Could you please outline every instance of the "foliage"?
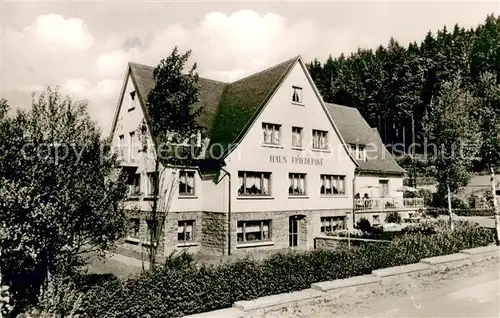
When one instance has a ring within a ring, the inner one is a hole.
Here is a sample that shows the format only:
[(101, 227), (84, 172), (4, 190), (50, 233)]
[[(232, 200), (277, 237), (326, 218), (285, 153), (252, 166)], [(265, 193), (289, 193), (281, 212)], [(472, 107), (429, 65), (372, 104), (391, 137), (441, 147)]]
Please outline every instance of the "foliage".
[(388, 223), (394, 223), (401, 224), (402, 222), (402, 218), (400, 214), (396, 211), (394, 211), (389, 213), (388, 213), (385, 219), (385, 222)]
[(497, 75), (488, 72), (481, 75), (475, 91), (476, 98), (478, 99), (478, 107), (475, 108), (475, 113), (476, 119), (479, 123), (481, 142), (480, 152), (481, 164), (483, 167), (489, 169), (498, 167), (500, 163), (500, 83), (497, 82)]
[(369, 233), (372, 231), (372, 227), (368, 219), (361, 217), (359, 221), (358, 220), (355, 227), (364, 233)]
[[(151, 135), (157, 146), (161, 145), (166, 145), (171, 142), (176, 143), (182, 143), (187, 139), (191, 139), (193, 135), (200, 127), (197, 126), (196, 119), (202, 112), (203, 108), (199, 106), (195, 106), (199, 99), (199, 90), (198, 83), (199, 77), (196, 71), (197, 66), (195, 62), (186, 74), (184, 72), (187, 63), (191, 54), (190, 50), (180, 55), (176, 46), (169, 56), (161, 60), (159, 64), (154, 70), (153, 75), (155, 81), (155, 85), (147, 97), (147, 111), (149, 119), (148, 123), (151, 128)], [(168, 160), (175, 160), (175, 153), (166, 153), (163, 151), (161, 156)]]
[(433, 198), (433, 194), (431, 190), (425, 189), (418, 189), (417, 196), (424, 199), (424, 206), (431, 206), (432, 204)]
[(80, 102), (75, 103), (68, 98), (63, 99), (57, 89), (49, 89), (34, 100), (31, 109), (19, 112), (13, 116), (5, 116), (0, 120), (1, 135), (6, 137), (0, 139), (0, 152), (4, 154), (0, 159), (0, 223), (4, 231), (0, 246), (1, 250), (0, 261), (3, 279), (11, 288), (17, 308), (35, 302), (41, 286), (46, 289), (49, 276), (65, 272), (80, 264), (89, 252), (103, 253), (110, 248), (124, 235), (125, 221), (122, 203), (126, 193), (126, 189), (118, 172), (119, 166), (116, 156), (112, 154), (109, 141), (101, 139), (101, 134), (96, 125), (90, 118), (87, 112), (88, 104)]
[(310, 288), (310, 283), (346, 278), (369, 273), (375, 269), (418, 262), (422, 258), (457, 252), (462, 249), (486, 245), (492, 242), (493, 238), (491, 231), (467, 224), (458, 223), (456, 231), (452, 233), (443, 228), (430, 235), (416, 232), (394, 239), (391, 243), (363, 245), (349, 249), (340, 247), (334, 250), (321, 249), (300, 253), (294, 252), (278, 253), (258, 262), (249, 258), (233, 262), (214, 265), (197, 265), (179, 255), (184, 261), (171, 259), (167, 265), (120, 283), (106, 282), (86, 291), (82, 299), (81, 311), (76, 312), (83, 317), (175, 317), (207, 311), (231, 307), (235, 301), (254, 299), (258, 297)]
[[(467, 217), (472, 216), (480, 216), (484, 217), (493, 216), (494, 212), (492, 208), (461, 208), (457, 209), (453, 209), (453, 213), (458, 216), (463, 216)], [(427, 213), (432, 213), (438, 215), (448, 215), (448, 209), (444, 208), (431, 208), (433, 209), (429, 209)]]
[[(149, 235), (149, 260), (151, 268), (155, 268), (157, 251), (161, 244), (161, 235), (170, 204), (168, 197), (175, 189), (175, 179), (167, 180), (166, 175), (168, 165), (175, 165), (190, 166), (200, 153), (201, 149), (201, 131), (196, 119), (203, 111), (203, 107), (198, 105), (199, 97), (198, 74), (196, 70), (197, 66), (195, 62), (187, 73), (183, 73), (191, 53), (191, 50), (180, 55), (176, 46), (169, 56), (161, 60), (153, 73), (155, 84), (147, 97), (146, 108), (147, 123), (151, 129), (148, 136), (146, 123), (141, 124), (138, 129), (142, 137), (143, 151), (146, 160), (151, 159), (154, 167), (153, 180), (153, 198), (151, 204), (149, 222), (150, 226)], [(149, 138), (152, 139), (155, 149), (148, 150)], [(172, 184), (164, 186), (166, 181)], [(148, 158), (151, 153), (152, 158)]]
[[(485, 72), (491, 72), (500, 79), (500, 16), (490, 15), (474, 29), (466, 29), (456, 24), (452, 30), (445, 27), (432, 33), (422, 34), (423, 41), (403, 47), (391, 38), (386, 46), (381, 46), (375, 50), (361, 49), (347, 56), (343, 54), (335, 58), (330, 57), (323, 62), (314, 59), (308, 66), (312, 77), (326, 102), (342, 104), (357, 108), (372, 127), (377, 127), (385, 144), (404, 146), (405, 150), (410, 151), (409, 146), (412, 141), (412, 118), (414, 123), (415, 135), (415, 142), (422, 146), (426, 140), (423, 125), (424, 118), (431, 108), (431, 103), (439, 94), (443, 84), (460, 75), (465, 85), (471, 90)], [(416, 152), (425, 154), (425, 148), (417, 147)]]
[(458, 76), (452, 81), (443, 83), (439, 94), (431, 106), (432, 108), (424, 122), (424, 128), (432, 142), (436, 145), (434, 152), (430, 158), (431, 163), (437, 170), (438, 192), (454, 192), (469, 182), (471, 175), (470, 171), (477, 152), (477, 145), (479, 141), (477, 122), (473, 117), (472, 111), (476, 104), (475, 100), (471, 93), (461, 88), (462, 82)]

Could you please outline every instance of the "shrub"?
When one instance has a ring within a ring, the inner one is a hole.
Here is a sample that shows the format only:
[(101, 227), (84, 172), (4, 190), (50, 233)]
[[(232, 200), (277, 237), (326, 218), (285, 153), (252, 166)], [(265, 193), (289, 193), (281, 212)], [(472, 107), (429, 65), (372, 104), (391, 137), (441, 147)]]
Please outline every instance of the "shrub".
[(268, 295), (289, 292), (309, 288), (311, 283), (345, 278), (369, 273), (375, 269), (418, 262), (422, 258), (458, 252), (462, 249), (482, 246), (493, 242), (493, 232), (464, 222), (458, 222), (454, 232), (447, 230), (445, 220), (425, 224), (432, 232), (414, 225), (404, 236), (398, 237), (388, 244), (378, 244), (362, 245), (348, 249), (343, 247), (333, 250), (316, 250), (300, 253), (296, 252), (278, 253), (260, 261), (248, 258), (232, 262), (213, 265), (196, 265), (186, 256), (173, 256), (164, 266), (124, 281), (108, 280), (92, 287), (84, 293), (78, 313), (83, 317), (176, 317), (229, 307), (236, 301), (249, 300)]
[(372, 232), (372, 227), (370, 223), (367, 218), (362, 217), (356, 224), (356, 228), (363, 232), (364, 233), (368, 233)]
[(431, 206), (433, 201), (433, 194), (431, 190), (427, 189), (418, 189), (417, 197), (420, 197), (424, 199), (424, 205), (427, 206)]
[(386, 215), (385, 222), (388, 223), (395, 223), (400, 224), (402, 223), (402, 219), (400, 215), (397, 211), (393, 211)]

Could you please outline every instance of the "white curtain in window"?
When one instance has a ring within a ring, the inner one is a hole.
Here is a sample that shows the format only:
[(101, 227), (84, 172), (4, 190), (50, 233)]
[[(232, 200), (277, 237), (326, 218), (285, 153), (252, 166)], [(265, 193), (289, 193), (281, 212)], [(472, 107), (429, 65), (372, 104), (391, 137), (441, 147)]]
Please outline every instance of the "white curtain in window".
[(305, 181), (304, 177), (300, 177), (300, 181), (299, 185), (300, 193), (304, 193), (305, 191)]
[(296, 128), (293, 132), (292, 137), (293, 135), (293, 146), (301, 146), (300, 133)]
[(262, 230), (263, 232), (263, 239), (265, 239), (269, 238), (269, 224), (265, 222), (263, 222)]
[(326, 218), (322, 218), (321, 221), (321, 225), (322, 227), (326, 227), (328, 223), (328, 220)]
[(187, 187), (186, 191), (189, 193), (193, 193), (194, 189), (194, 175), (192, 174), (187, 174)]
[(184, 224), (185, 223), (180, 223), (182, 224), (178, 226), (178, 233), (184, 233), (184, 227), (185, 229)]
[(343, 178), (339, 178), (338, 181), (338, 185), (339, 193), (344, 193), (344, 180)]
[(272, 143), (275, 143), (273, 144), (279, 143), (279, 131), (278, 127), (273, 127), (273, 138)]
[(246, 233), (256, 232), (260, 232), (260, 224), (256, 223), (252, 223), (248, 224), (247, 222), (246, 227)]
[(239, 189), (242, 189), (243, 191), (244, 194), (244, 189), (241, 188), (243, 188), (244, 180), (243, 175), (241, 175), (238, 177), (239, 181)]
[(239, 225), (238, 225), (237, 229), (237, 233), (243, 233), (243, 225), (241, 224)]
[(268, 194), (269, 192), (269, 178), (267, 176), (263, 176), (262, 193), (263, 194)]
[(258, 175), (253, 176), (253, 183), (258, 190), (261, 190), (261, 176), (260, 174)]
[(255, 181), (254, 178), (254, 176), (247, 174), (246, 177), (245, 183), (246, 181), (245, 187), (248, 188), (246, 189), (251, 188)]
[(331, 179), (330, 177), (326, 177), (324, 181), (325, 189), (331, 189)]

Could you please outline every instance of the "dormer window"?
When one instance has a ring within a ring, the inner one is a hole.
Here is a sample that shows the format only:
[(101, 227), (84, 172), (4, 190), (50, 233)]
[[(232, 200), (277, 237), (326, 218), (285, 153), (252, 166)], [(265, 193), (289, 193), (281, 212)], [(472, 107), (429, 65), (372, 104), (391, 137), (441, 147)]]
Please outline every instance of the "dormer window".
[(366, 159), (366, 150), (364, 145), (358, 145), (357, 149), (357, 159), (365, 161)]
[(349, 144), (348, 147), (351, 153), (355, 158), (357, 160), (367, 161), (366, 160), (366, 147), (363, 145)]
[(295, 86), (293, 86), (292, 89), (292, 103), (301, 104), (302, 104), (302, 88)]
[(129, 107), (128, 110), (130, 111), (134, 109), (135, 109), (136, 92), (134, 91), (133, 91), (131, 92), (130, 93)]

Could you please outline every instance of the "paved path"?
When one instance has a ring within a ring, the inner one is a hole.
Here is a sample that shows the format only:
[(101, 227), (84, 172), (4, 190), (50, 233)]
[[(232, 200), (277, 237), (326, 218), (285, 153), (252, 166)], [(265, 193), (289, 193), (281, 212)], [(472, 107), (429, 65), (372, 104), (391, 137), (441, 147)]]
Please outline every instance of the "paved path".
[(389, 297), (381, 300), (369, 308), (362, 308), (356, 309), (342, 316), (343, 317), (500, 317), (500, 276), (498, 267), (493, 267), (488, 269), (480, 275), (460, 281), (451, 285), (442, 287), (430, 292), (423, 292), (413, 295)]

